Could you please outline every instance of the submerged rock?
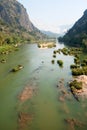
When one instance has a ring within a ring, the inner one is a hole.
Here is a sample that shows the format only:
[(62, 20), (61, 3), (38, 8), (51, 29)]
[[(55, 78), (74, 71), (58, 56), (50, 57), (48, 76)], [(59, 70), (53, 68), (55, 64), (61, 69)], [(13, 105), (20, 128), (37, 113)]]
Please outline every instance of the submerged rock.
[(75, 126), (81, 127), (85, 125), (86, 124), (74, 118), (66, 118), (68, 119), (64, 119), (66, 123), (70, 125), (72, 129), (72, 125), (74, 129)]
[(15, 67), (10, 71), (15, 72), (16, 72), (24, 68), (22, 65), (19, 65)]
[(1, 63), (6, 63), (6, 61), (7, 60), (3, 59), (2, 58)]
[(19, 97), (20, 101), (25, 101), (31, 98), (33, 94), (34, 89), (31, 87), (27, 87), (25, 88), (24, 89), (22, 93), (21, 93)]
[(27, 113), (20, 112), (19, 114), (18, 112), (18, 122), (19, 130), (23, 129), (24, 128), (29, 124), (31, 123), (32, 119), (32, 115), (31, 115)]

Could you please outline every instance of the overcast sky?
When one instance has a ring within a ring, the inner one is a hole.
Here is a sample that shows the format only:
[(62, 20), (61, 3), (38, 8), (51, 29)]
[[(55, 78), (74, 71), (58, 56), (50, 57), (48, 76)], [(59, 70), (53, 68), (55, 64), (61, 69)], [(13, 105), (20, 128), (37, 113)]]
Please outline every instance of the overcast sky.
[[(71, 25), (75, 23), (83, 14), (83, 13), (87, 7), (87, 0), (18, 0), (19, 2), (23, 4), (25, 8), (26, 8), (29, 15), (29, 17), (33, 24), (40, 29), (44, 30), (48, 30), (59, 33), (61, 32), (61, 28), (62, 26), (60, 25)], [(64, 28), (63, 32), (65, 30)]]

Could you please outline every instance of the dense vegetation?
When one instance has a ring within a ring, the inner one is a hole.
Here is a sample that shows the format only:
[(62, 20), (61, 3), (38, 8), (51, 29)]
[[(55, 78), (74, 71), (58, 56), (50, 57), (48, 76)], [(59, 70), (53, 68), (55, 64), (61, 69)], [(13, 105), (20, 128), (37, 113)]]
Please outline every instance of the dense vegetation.
[(84, 14), (74, 25), (63, 37), (59, 37), (59, 41), (62, 42), (63, 42), (71, 46), (83, 47), (83, 48), (87, 49), (87, 9), (84, 13)]
[(70, 82), (70, 84), (69, 84), (71, 89), (82, 89), (82, 82), (78, 82), (77, 80), (72, 80), (74, 81)]
[[(83, 49), (81, 48), (72, 47), (70, 48), (64, 48), (56, 50), (53, 51), (53, 58), (55, 58), (57, 57), (57, 54), (62, 54), (68, 56), (66, 55), (74, 56), (74, 64), (72, 64), (70, 65), (71, 71), (73, 76), (86, 75), (87, 75), (87, 58), (83, 59), (81, 57), (82, 52), (83, 54)], [(63, 67), (63, 63), (64, 64), (62, 60), (57, 60), (57, 64), (61, 67)], [(55, 60), (54, 59), (51, 61), (53, 65), (55, 62)]]
[(72, 80), (74, 81), (70, 82), (69, 86), (72, 93), (74, 94), (75, 98), (79, 99), (78, 98), (77, 96), (76, 98), (76, 93), (80, 90), (82, 90), (82, 82), (78, 82), (77, 80)]
[[(23, 43), (27, 41), (29, 43), (41, 40), (44, 38), (46, 38), (46, 36), (39, 31), (31, 22), (29, 19), (28, 15), (25, 8), (16, 0), (0, 0), (0, 52), (5, 49), (6, 51), (10, 46), (10, 48), (12, 47), (13, 49), (13, 45), (20, 45), (18, 44)], [(6, 49), (5, 47), (6, 44)]]

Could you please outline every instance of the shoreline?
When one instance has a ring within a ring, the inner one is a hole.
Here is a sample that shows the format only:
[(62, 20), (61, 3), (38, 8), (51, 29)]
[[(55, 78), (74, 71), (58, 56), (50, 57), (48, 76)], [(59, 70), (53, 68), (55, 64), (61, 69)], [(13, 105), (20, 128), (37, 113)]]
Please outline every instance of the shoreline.
[(86, 96), (87, 98), (87, 76), (85, 75), (81, 75), (75, 78), (78, 82), (82, 82), (82, 90), (78, 90), (77, 93), (78, 96)]

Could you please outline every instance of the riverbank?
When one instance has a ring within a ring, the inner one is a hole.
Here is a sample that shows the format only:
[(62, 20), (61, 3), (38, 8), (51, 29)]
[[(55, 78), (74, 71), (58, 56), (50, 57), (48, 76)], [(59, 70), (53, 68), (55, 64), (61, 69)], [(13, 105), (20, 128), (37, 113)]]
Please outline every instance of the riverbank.
[(79, 96), (83, 96), (87, 97), (87, 76), (85, 75), (81, 75), (75, 78), (76, 81), (77, 79), (77, 81), (82, 83), (82, 89), (81, 90), (77, 90), (77, 92), (76, 92)]
[(13, 51), (17, 51), (18, 49), (19, 44), (18, 46), (18, 44), (12, 45), (14, 44), (10, 45), (7, 44), (5, 45), (0, 46), (0, 54), (8, 54)]

